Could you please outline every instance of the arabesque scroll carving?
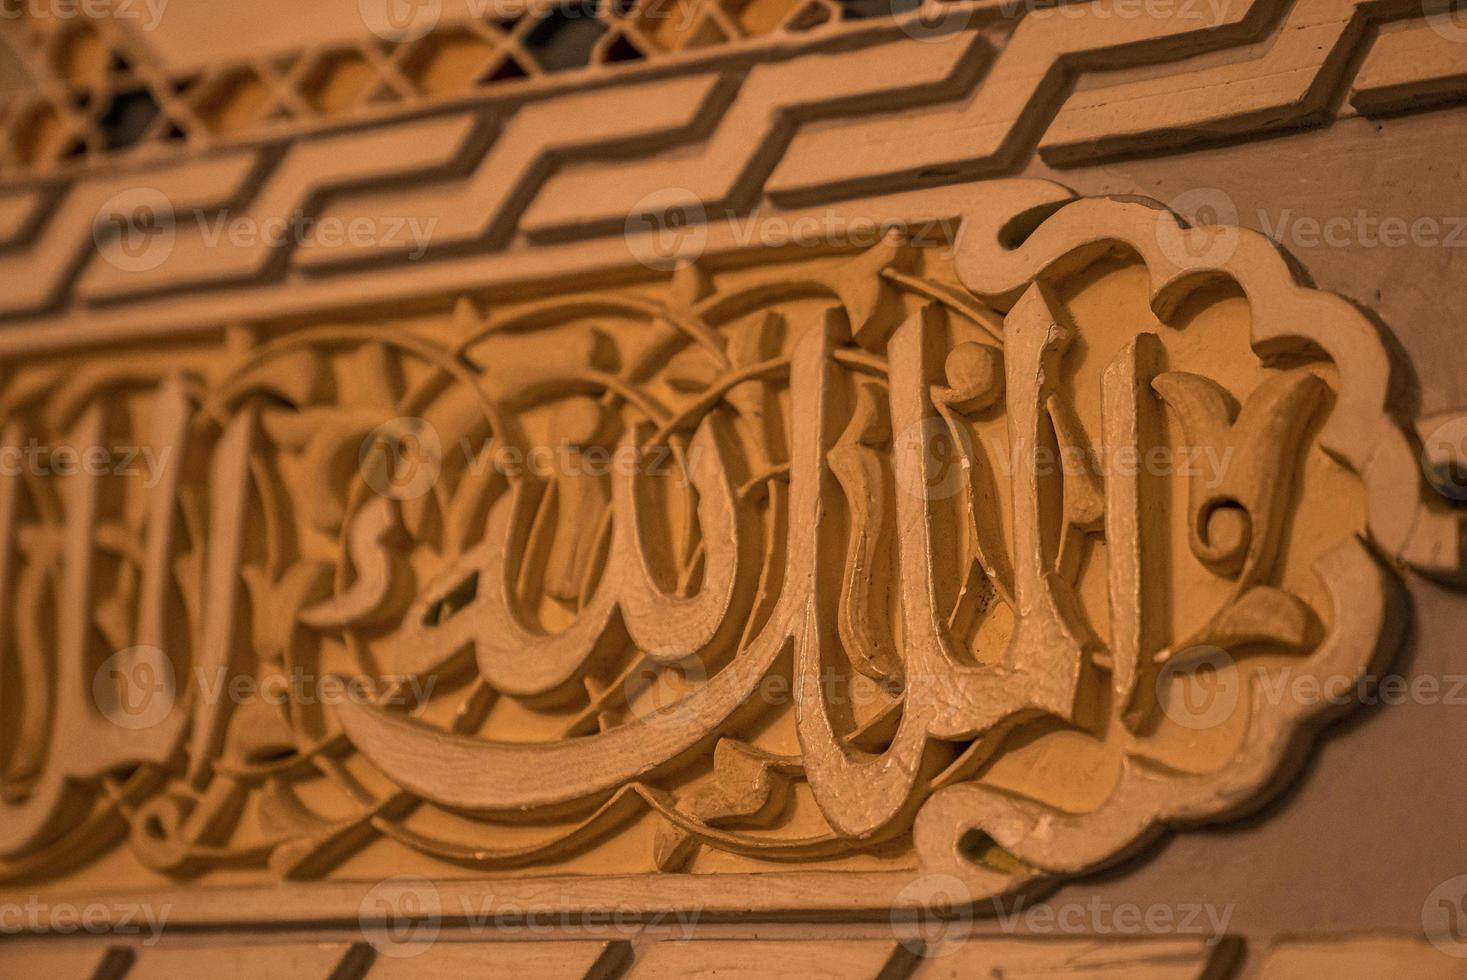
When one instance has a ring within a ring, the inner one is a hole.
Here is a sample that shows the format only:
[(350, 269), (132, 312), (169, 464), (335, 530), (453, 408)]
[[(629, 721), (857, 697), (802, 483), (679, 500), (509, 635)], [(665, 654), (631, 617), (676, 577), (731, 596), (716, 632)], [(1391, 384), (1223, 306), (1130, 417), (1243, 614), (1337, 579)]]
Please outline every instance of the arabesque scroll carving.
[[(1374, 327), (1347, 302), (1297, 284), (1272, 245), (1244, 231), (1220, 254), (1215, 235), (1141, 203), (1077, 200), (1050, 183), (1002, 182), (966, 192), (958, 226), (912, 222), (865, 248), (795, 258), (773, 251), (711, 255), (658, 281), (587, 280), (326, 322), (237, 325), (210, 341), (134, 347), (82, 366), (65, 350), (19, 363), (3, 388), (4, 442), (13, 459), (38, 442), (44, 464), (0, 474), (0, 589), (6, 713), (0, 875), (17, 880), (79, 866), (125, 839), (139, 878), (351, 877), (390, 849), (393, 865), (449, 876), (527, 868), (578, 873), (861, 871), (903, 876), (939, 868), (988, 893), (1109, 861), (1164, 825), (1222, 818), (1259, 800), (1329, 705), (1269, 696), (1269, 679), (1305, 675), (1348, 688), (1391, 649), (1403, 626), (1395, 564), (1460, 569), (1461, 515), (1434, 506), (1389, 401), (1390, 363)], [(99, 448), (98, 467), (59, 467), (61, 447)], [(149, 465), (120, 466), (123, 445)]]

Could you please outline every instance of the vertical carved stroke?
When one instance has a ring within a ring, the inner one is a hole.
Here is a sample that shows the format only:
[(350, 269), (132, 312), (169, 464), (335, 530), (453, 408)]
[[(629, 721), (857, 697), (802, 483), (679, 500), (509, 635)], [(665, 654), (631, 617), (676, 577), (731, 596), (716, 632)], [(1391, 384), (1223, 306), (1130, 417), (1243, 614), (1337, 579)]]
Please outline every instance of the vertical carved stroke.
[[(48, 682), (45, 663), (35, 653), (34, 648), (19, 641), (20, 599), (14, 595), (18, 568), (16, 538), (18, 529), (23, 475), (18, 467), (5, 467), (0, 474), (0, 657), (16, 656), (15, 674), (0, 669), (0, 705), (14, 713), (8, 723), (7, 744), (0, 745), (0, 779), (20, 781), (32, 776), (44, 762), (43, 752), (51, 711), (51, 699), (44, 694)], [(26, 426), (20, 419), (11, 419), (6, 425), (0, 440), (0, 451), (7, 459), (19, 457)], [(13, 692), (4, 688), (13, 675), (16, 686)]]
[[(809, 785), (826, 819), (837, 832), (849, 838), (869, 838), (892, 826), (896, 818), (915, 803), (918, 778), (926, 767), (928, 718), (933, 705), (911, 697), (904, 703), (901, 721), (891, 745), (877, 755), (848, 746), (842, 734), (835, 730), (825, 688), (825, 652), (838, 640), (818, 595), (811, 594), (796, 634), (795, 687), (798, 732)], [(823, 433), (834, 342), (849, 331), (843, 310), (829, 311), (825, 323), (802, 339), (794, 355), (792, 379), (811, 403), (821, 407), (813, 416), (793, 412), (797, 428), (818, 426), (817, 433)], [(818, 523), (809, 539), (800, 541), (817, 565), (823, 544)], [(904, 597), (913, 589), (906, 553), (903, 548), (902, 576)], [(897, 501), (899, 527), (910, 515), (905, 498)], [(894, 371), (890, 379), (893, 392), (903, 380)], [(819, 485), (824, 473), (800, 474), (801, 479), (813, 476)], [(910, 628), (911, 612), (905, 609), (903, 629)], [(935, 611), (928, 607), (928, 622), (936, 619)], [(930, 574), (917, 570), (927, 581), (930, 595)]]
[[(66, 534), (56, 606), (57, 637), (54, 722), (49, 740), (46, 766), (22, 803), (0, 802), (0, 855), (16, 854), (59, 832), (62, 809), (78, 815), (88, 812), (79, 785), (125, 764), (163, 763), (173, 751), (185, 717), (175, 709), (158, 725), (135, 729), (123, 728), (102, 718), (91, 704), (92, 678), (87, 672), (87, 654), (93, 628), (94, 541), (100, 508), (101, 476), (84, 468), (61, 478), (66, 506)], [(71, 446), (102, 447), (105, 429), (102, 405), (94, 404), (83, 413), (70, 437)], [(171, 430), (181, 390), (171, 388), (173, 403), (163, 397), (158, 414), (163, 431)]]
[(1165, 589), (1165, 579), (1150, 565), (1148, 539), (1154, 532), (1148, 513), (1154, 516), (1160, 503), (1146, 500), (1143, 462), (1150, 447), (1148, 439), (1156, 434), (1160, 411), (1150, 385), (1159, 367), (1162, 351), (1160, 340), (1155, 334), (1143, 334), (1127, 345), (1106, 368), (1102, 382), (1103, 441), (1109, 460), (1105, 488), (1105, 529), (1111, 628), (1112, 689), (1126, 724), (1134, 729), (1146, 715), (1154, 698), (1155, 656), (1160, 647), (1156, 610), (1159, 590)]
[[(1046, 544), (1043, 522), (1055, 519), (1045, 495), (1054, 491), (1041, 481), (1035, 456), (1046, 421), (1045, 399), (1061, 354), (1071, 338), (1051, 309), (1056, 301), (1035, 287), (1020, 300), (1005, 323), (1006, 384), (1013, 458), (1016, 628), (1000, 665), (962, 666), (953, 657), (945, 625), (938, 613), (931, 567), (935, 550), (927, 502), (907, 493), (898, 498), (904, 651), (908, 672), (908, 702), (932, 705), (930, 734), (945, 739), (970, 738), (1020, 714), (1042, 712), (1069, 717), (1086, 652), (1069, 588), (1054, 572), (1056, 544)], [(898, 432), (921, 426), (931, 417), (931, 378), (936, 374), (938, 311), (929, 307), (908, 319), (893, 337), (889, 348), (893, 426)], [(911, 440), (900, 440), (895, 465), (913, 475), (901, 481), (907, 487), (930, 487), (930, 456)]]
[(864, 383), (858, 387), (855, 415), (835, 446), (827, 454), (828, 463), (848, 502), (850, 513), (847, 558), (842, 582), (838, 621), (839, 636), (855, 669), (876, 680), (896, 680), (903, 673), (888, 620), (888, 590), (891, 577), (888, 559), (892, 538), (891, 506), (882, 476), (883, 463), (877, 451), (883, 443), (888, 418), (876, 384)]
[[(527, 480), (493, 506), (482, 546), (465, 554), (462, 568), (450, 569), (445, 580), (456, 584), (470, 568), (479, 570), (480, 583), (476, 598), (445, 624), (424, 632), (426, 640), (441, 650), (473, 642), (480, 675), (495, 688), (510, 695), (536, 696), (555, 690), (581, 670), (607, 628), (615, 607), (614, 577), (605, 574), (589, 602), (565, 629), (552, 635), (524, 626), (517, 615), (513, 584), (524, 559), (526, 538), (534, 511), (535, 495)], [(408, 615), (420, 615), (416, 606)]]
[[(793, 362), (791, 416), (804, 422), (794, 426), (791, 459), (788, 565), (779, 598), (765, 625), (725, 667), (677, 703), (650, 716), (595, 734), (549, 742), (499, 742), (442, 732), (417, 721), (346, 701), (336, 708), (346, 734), (365, 757), (406, 790), (438, 803), (478, 812), (520, 810), (586, 800), (653, 773), (718, 732), (749, 699), (787, 645), (794, 627), (814, 600), (818, 566), (814, 549), (823, 510), (821, 491), (824, 469), (824, 416), (819, 346)], [(491, 543), (507, 528), (503, 518), (485, 533)], [(622, 570), (609, 567), (603, 579), (616, 580)]]
[(206, 557), (205, 602), (198, 668), (204, 683), (199, 686), (195, 728), (191, 736), (188, 778), (194, 787), (203, 787), (228, 719), (228, 702), (218, 697), (213, 705), (202, 702), (205, 690), (222, 691), (229, 681), (240, 624), (240, 579), (249, 487), (249, 462), (255, 439), (256, 417), (254, 407), (246, 407), (229, 421), (220, 439), (210, 468), (211, 492), (208, 549)]
[[(698, 653), (720, 636), (738, 627), (731, 613), (739, 581), (741, 544), (748, 539), (748, 529), (741, 526), (727, 469), (710, 418), (700, 427), (691, 443), (692, 482), (698, 498), (697, 513), (704, 554), (703, 584), (695, 596), (685, 598), (665, 594), (656, 583), (641, 534), (635, 495), (638, 466), (619, 466), (612, 486), (615, 529), (612, 558), (619, 604), (626, 629), (634, 644), (656, 662), (670, 663)], [(628, 449), (636, 448), (640, 428), (632, 434)]]

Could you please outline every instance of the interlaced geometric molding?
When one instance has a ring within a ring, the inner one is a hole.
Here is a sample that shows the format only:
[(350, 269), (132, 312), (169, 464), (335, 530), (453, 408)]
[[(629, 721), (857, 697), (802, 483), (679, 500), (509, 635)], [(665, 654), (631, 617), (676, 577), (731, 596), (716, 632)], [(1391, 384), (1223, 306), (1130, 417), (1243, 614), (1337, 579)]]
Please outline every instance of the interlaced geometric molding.
[[(1251, 133), (1326, 123), (1342, 113), (1377, 114), (1459, 101), (1467, 94), (1460, 27), (1447, 7), (1396, 0), (1235, 0), (1165, 4), (1139, 14), (1110, 0), (1057, 7), (983, 0), (875, 3), (826, 0), (588, 0), (580, 5), (551, 0), (526, 0), (520, 13), (444, 20), (423, 36), (398, 43), (371, 34), (177, 73), (149, 49), (148, 35), (114, 19), (29, 19), (6, 23), (6, 38), (32, 77), (30, 90), (10, 93), (0, 107), (5, 136), (0, 176), (45, 173), (106, 154), (156, 155), (160, 143), (202, 148), (268, 134), (297, 134), (332, 122), (389, 115), (477, 92), (531, 92), (574, 68), (623, 66), (671, 57), (684, 61), (714, 47), (753, 48), (775, 54), (804, 34), (851, 36), (895, 15), (909, 37), (930, 41), (951, 30), (976, 28), (984, 34), (980, 110), (933, 113), (904, 168), (877, 160), (901, 130), (892, 117), (810, 138), (794, 149), (775, 191), (790, 197), (813, 194), (817, 177), (826, 195), (890, 170), (950, 179), (1008, 171), (1034, 147), (1053, 165), (1075, 165), (1121, 154), (1170, 150)], [(845, 162), (841, 172), (799, 175), (833, 151)], [(976, 140), (970, 152), (955, 157), (952, 149), (965, 138)], [(1170, 66), (1125, 80), (1148, 62)], [(860, 110), (880, 117), (888, 107), (876, 100)]]
[(0, 101), (0, 124), (4, 129), (0, 177), (47, 172), (64, 165), (164, 142), (205, 148), (219, 141), (350, 117), (355, 113), (411, 106), (583, 67), (637, 62), (727, 45), (773, 33), (799, 34), (861, 14), (859, 6), (827, 0), (600, 0), (527, 0), (497, 8), (494, 16), (446, 20), (422, 37), (400, 42), (373, 36), (364, 25), (357, 40), (304, 46), (185, 73), (173, 72), (149, 47), (148, 34), (112, 17), (25, 16), (18, 21), (5, 19), (0, 39), (22, 60), (30, 77), (29, 91), (11, 92)]
[[(153, 323), (202, 314), (190, 295), (223, 309), (228, 294), (294, 279), (293, 296), (386, 284), (410, 270), (447, 270), (475, 255), (512, 264), (517, 251), (617, 236), (663, 216), (669, 192), (694, 205), (692, 220), (787, 212), (862, 195), (893, 193), (1025, 170), (1037, 158), (1053, 166), (1092, 164), (1121, 154), (1168, 153), (1211, 142), (1330, 123), (1342, 117), (1445, 105), (1460, 98), (1467, 46), (1442, 37), (1450, 26), (1399, 0), (1248, 0), (1163, 6), (1158, 16), (1122, 17), (1101, 0), (1066, 10), (1009, 11), (1003, 4), (956, 5), (958, 29), (920, 34), (913, 25), (846, 25), (839, 46), (820, 41), (748, 42), (713, 61), (686, 55), (670, 73), (629, 68), (617, 85), (536, 83), (511, 99), (487, 95), (428, 113), (417, 109), (336, 129), (302, 129), (273, 140), (245, 138), (207, 154), (136, 161), (121, 169), (17, 183), (0, 191), (0, 269), (12, 286), (0, 299), (0, 319), (65, 330), (88, 318)], [(146, 86), (160, 106), (151, 131), (161, 133), (180, 120), (191, 135), (206, 105), (160, 81)], [(282, 61), (250, 68), (259, 116), (310, 102), (275, 75)], [(220, 234), (239, 223), (299, 229), (280, 236)], [(366, 237), (318, 234), (321, 219), (339, 227), (370, 226)], [(309, 76), (305, 61), (293, 61), (290, 78)], [(145, 248), (142, 263), (118, 253)], [(139, 59), (128, 77), (149, 77)], [(223, 83), (212, 76), (196, 83), (209, 90)]]
[(0, 102), (5, 138), (0, 148), (0, 173), (10, 176), (49, 171), (64, 161), (76, 161), (150, 142), (183, 140), (190, 118), (180, 92), (156, 71), (112, 20), (35, 18), (28, 14), (20, 20), (6, 19), (1, 39), (26, 70), (29, 85), (6, 93)]

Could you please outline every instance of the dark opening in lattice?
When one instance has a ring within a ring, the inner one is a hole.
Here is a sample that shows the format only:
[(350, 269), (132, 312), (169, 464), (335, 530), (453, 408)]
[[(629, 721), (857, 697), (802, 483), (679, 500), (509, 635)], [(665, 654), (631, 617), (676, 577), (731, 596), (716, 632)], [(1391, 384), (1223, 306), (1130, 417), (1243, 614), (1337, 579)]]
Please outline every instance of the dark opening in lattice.
[(551, 72), (586, 66), (590, 63), (592, 50), (606, 28), (596, 17), (596, 0), (584, 0), (579, 4), (570, 4), (559, 7), (542, 16), (534, 28), (526, 35), (524, 43), (535, 55), (542, 68)]
[(114, 150), (131, 146), (141, 140), (157, 116), (160, 108), (151, 93), (144, 89), (119, 93), (98, 122), (107, 149)]

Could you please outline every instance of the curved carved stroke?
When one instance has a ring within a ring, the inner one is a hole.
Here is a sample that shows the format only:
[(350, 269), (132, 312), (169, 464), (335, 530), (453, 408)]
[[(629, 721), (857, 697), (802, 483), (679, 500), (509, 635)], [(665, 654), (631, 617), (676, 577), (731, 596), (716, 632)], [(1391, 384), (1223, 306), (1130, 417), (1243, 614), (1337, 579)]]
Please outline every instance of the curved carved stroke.
[[(891, 746), (877, 756), (851, 747), (837, 730), (821, 690), (825, 655), (834, 632), (823, 600), (809, 591), (821, 568), (826, 394), (835, 341), (850, 336), (844, 313), (835, 312), (798, 344), (791, 366), (794, 417), (800, 420), (791, 477), (793, 496), (786, 583), (777, 612), (727, 671), (671, 709), (687, 727), (680, 741), (666, 738), (664, 717), (648, 732), (639, 725), (555, 745), (509, 746), (432, 732), (415, 723), (347, 705), (341, 713), (350, 738), (389, 776), (441, 803), (468, 809), (493, 810), (590, 798), (667, 762), (709, 734), (736, 708), (788, 639), (794, 641), (796, 714), (807, 779), (826, 818), (840, 834), (859, 840), (887, 831), (915, 801), (918, 785), (930, 774), (934, 740), (969, 736), (1026, 713), (1069, 715), (1085, 654), (1060, 583), (1052, 570), (1058, 559), (1036, 537), (1041, 492), (1032, 466), (1019, 467), (1026, 510), (1017, 519), (1034, 527), (1018, 534), (1017, 593), (1024, 616), (1002, 666), (962, 668), (947, 648), (943, 618), (937, 613), (928, 504), (910, 493), (897, 497), (897, 522), (908, 544), (901, 548), (903, 638), (910, 669), (904, 710)], [(1014, 320), (1009, 388), (1032, 413), (1013, 422), (1020, 453), (1034, 453), (1047, 395), (1041, 363), (1065, 338), (1052, 315), (1021, 315)], [(930, 308), (904, 326), (892, 341), (892, 418), (899, 431), (916, 430), (933, 415), (929, 393), (933, 354)], [(649, 577), (629, 534), (613, 554), (607, 580), (645, 582)], [(921, 446), (909, 445), (899, 452), (896, 468), (914, 475), (916, 487), (930, 480)], [(426, 759), (441, 759), (450, 771), (483, 770), (487, 779), (445, 781), (423, 766)], [(617, 515), (625, 527), (632, 505), (624, 488)], [(700, 491), (700, 506), (717, 507), (712, 493)], [(714, 514), (704, 535), (721, 525)], [(554, 765), (562, 754), (571, 766)]]
[[(1111, 669), (1128, 725), (1142, 723), (1156, 667), (1167, 655), (1139, 634), (1103, 657), (1067, 577), (1068, 535), (1100, 523), (1099, 487), (1082, 479), (1062, 489), (1040, 475), (1036, 454), (1049, 439), (1069, 447), (1086, 438), (1055, 389), (1074, 329), (1048, 281), (1079, 269), (1123, 241), (1149, 262), (1168, 254), (1151, 240), (1137, 243), (1143, 217), (1149, 232), (1158, 220), (1155, 210), (1106, 202), (1088, 215), (1103, 228), (1062, 228), (1069, 208), (1040, 223), (1020, 249), (984, 266), (1009, 223), (980, 208), (965, 228), (956, 266), (970, 288), (1008, 309), (1004, 333), (1007, 420), (1012, 451), (1014, 633), (997, 665), (961, 666), (937, 608), (931, 503), (909, 493), (895, 497), (903, 698), (891, 741), (879, 752), (860, 748), (835, 719), (823, 691), (827, 652), (847, 633), (815, 586), (828, 549), (850, 549), (852, 540), (825, 541), (821, 500), (827, 467), (839, 469), (824, 453), (827, 374), (850, 330), (843, 313), (834, 313), (798, 343), (789, 369), (795, 436), (785, 580), (773, 613), (727, 668), (649, 725), (642, 721), (565, 742), (513, 745), (436, 732), (414, 721), (350, 704), (340, 712), (349, 736), (368, 758), (409, 789), (452, 807), (488, 811), (588, 800), (666, 765), (720, 730), (789, 643), (794, 647), (795, 712), (805, 778), (832, 829), (853, 840), (872, 839), (901, 826), (933, 774), (936, 742), (965, 740), (1039, 714), (1070, 719), (1082, 674), (1092, 663)], [(1240, 531), (1205, 514), (1194, 516), (1195, 550), (1223, 574), (1240, 573), (1236, 590), (1244, 601), (1223, 611), (1213, 635), (1237, 643), (1276, 636), (1247, 623), (1295, 615), (1281, 592), (1250, 588), (1277, 546), (1275, 510), (1288, 491), (1276, 480), (1266, 489), (1233, 490), (1256, 527)], [(689, 601), (657, 591), (639, 532), (630, 482), (619, 482), (615, 499), (617, 530), (605, 581), (634, 581), (642, 598), (698, 610), (697, 629), (631, 630), (636, 645), (656, 659), (676, 660), (710, 643), (728, 609), (734, 553), (708, 551), (705, 593)], [(919, 431), (938, 416), (941, 320), (933, 305), (903, 322), (887, 343), (891, 431)], [(1256, 415), (1287, 422), (1296, 438), (1322, 383), (1303, 376), (1277, 380), (1238, 419), (1236, 436), (1287, 456), (1297, 451), (1276, 425), (1249, 422)], [(1258, 306), (1278, 293), (1250, 264), (1240, 276), (1229, 265), (1174, 269), (1151, 298), (1159, 313), (1171, 312), (1188, 289), (1219, 276), (1238, 278)], [(1360, 372), (1371, 376), (1366, 393), (1343, 393), (1321, 441), (1348, 464), (1354, 459), (1337, 415), (1385, 395), (1374, 361), (1350, 365), (1331, 335), (1319, 345), (1341, 365), (1343, 389)], [(1144, 374), (1167, 404), (1186, 407), (1194, 389), (1183, 376), (1157, 377), (1137, 346), (1134, 367), (1106, 384), (1136, 386)], [(705, 476), (697, 489), (705, 543), (732, 525), (729, 498)], [(898, 443), (892, 466), (906, 486), (927, 486), (932, 463), (920, 445)], [(1230, 445), (1231, 408), (1187, 414), (1194, 437)], [(1136, 530), (1120, 483), (1105, 489), (1111, 535)], [(1053, 188), (1024, 184), (1015, 198), (1026, 212), (1052, 207), (1060, 196)], [(1129, 590), (1144, 588), (1142, 572), (1118, 566), (1110, 586), (1121, 613)], [(1254, 315), (1255, 346), (1281, 345), (1286, 335), (1268, 315)], [(1058, 507), (1065, 516), (1058, 535), (1040, 529)], [(610, 600), (598, 594), (586, 608), (609, 618)], [(1296, 288), (1284, 298), (1314, 305), (1316, 293)], [(1302, 644), (1303, 620), (1276, 635)], [(490, 539), (511, 530), (501, 515), (491, 522)], [(501, 662), (516, 653), (512, 639), (490, 659)], [(716, 453), (716, 442), (702, 429), (703, 449)], [(498, 688), (499, 678), (486, 662), (482, 671)], [(1108, 442), (1126, 435), (1123, 426), (1107, 433)], [(576, 672), (566, 660), (559, 681)], [(1271, 272), (1286, 271), (1275, 255)]]
[[(703, 545), (704, 564), (703, 583), (697, 595), (685, 598), (666, 594), (656, 582), (642, 534), (636, 499), (636, 473), (641, 466), (621, 467), (613, 483), (614, 534), (610, 567), (617, 582), (618, 603), (628, 634), (635, 645), (656, 663), (673, 663), (701, 652), (721, 634), (736, 628), (735, 597), (739, 581), (741, 546), (748, 542), (751, 533), (737, 506), (719, 440), (713, 435), (711, 418), (700, 427), (691, 444), (692, 483), (698, 495), (697, 514)], [(628, 450), (640, 444), (638, 436), (649, 428), (635, 429)]]
[[(337, 712), (348, 738), (370, 761), (407, 790), (449, 806), (472, 811), (491, 812), (554, 806), (590, 799), (664, 767), (717, 732), (748, 699), (788, 643), (794, 625), (813, 595), (817, 565), (802, 543), (813, 539), (821, 514), (820, 483), (824, 439), (820, 425), (795, 426), (791, 458), (790, 540), (793, 546), (782, 592), (764, 628), (738, 652), (730, 663), (684, 699), (648, 717), (597, 734), (553, 742), (507, 743), (447, 734), (415, 720), (363, 705), (343, 703)], [(809, 388), (796, 388), (795, 417), (819, 420), (823, 411), (819, 402), (799, 394)], [(602, 576), (604, 581), (615, 581), (613, 573)]]
[[(656, 583), (642, 546), (635, 501), (638, 465), (620, 466), (613, 484), (614, 533), (609, 573), (604, 573), (591, 598), (569, 626), (555, 633), (541, 632), (522, 623), (515, 591), (538, 505), (537, 490), (526, 481), (494, 503), (482, 541), (434, 579), (408, 612), (399, 666), (405, 673), (423, 673), (443, 663), (455, 652), (472, 644), (482, 678), (502, 692), (525, 697), (551, 694), (583, 671), (605, 637), (618, 610), (629, 635), (656, 662), (672, 663), (702, 651), (721, 631), (730, 629), (741, 564), (738, 551), (749, 534), (741, 528), (721, 448), (706, 424), (692, 439), (692, 483), (699, 499), (697, 511), (704, 541), (705, 573), (699, 594), (686, 598), (666, 595)], [(429, 623), (430, 613), (475, 576), (475, 596), (444, 621)], [(623, 448), (635, 454), (635, 440)]]
[[(1169, 825), (1216, 821), (1256, 806), (1292, 764), (1302, 762), (1297, 749), (1338, 709), (1326, 699), (1270, 703), (1261, 685), (1251, 684), (1248, 732), (1228, 765), (1210, 774), (1181, 773), (1141, 757), (1128, 756), (1114, 791), (1098, 809), (1084, 814), (1067, 814), (1041, 803), (971, 782), (936, 792), (920, 813), (914, 829), (916, 845), (926, 864), (966, 870), (954, 847), (966, 832), (980, 830), (1024, 863), (1055, 874), (1077, 874), (1111, 863)], [(1402, 634), (1401, 621), (1405, 604), (1404, 588), (1358, 538), (1349, 538), (1319, 561), (1317, 571), (1329, 585), (1335, 625), (1320, 647), (1299, 663), (1297, 676), (1311, 678), (1322, 686), (1359, 675), (1391, 655)]]
[[(1345, 298), (1298, 284), (1294, 272), (1276, 246), (1263, 235), (1242, 228), (1207, 226), (1188, 228), (1173, 213), (1143, 204), (1102, 199), (1079, 199), (1059, 185), (1041, 181), (997, 181), (975, 190), (955, 258), (958, 274), (968, 288), (997, 302), (1035, 281), (1064, 277), (1120, 245), (1139, 255), (1150, 273), (1152, 310), (1164, 322), (1203, 285), (1222, 280), (1237, 283), (1250, 300), (1253, 345), (1260, 353), (1306, 343), (1329, 353), (1340, 373), (1339, 396), (1320, 436), (1321, 446), (1363, 478), (1367, 491), (1371, 537), (1385, 552), (1425, 573), (1453, 580), (1467, 574), (1467, 539), (1463, 521), (1422, 484), (1418, 457), (1403, 427), (1392, 414), (1389, 395), (1392, 375), (1390, 356), (1377, 327)], [(1017, 248), (993, 247), (1013, 240), (1015, 230), (1036, 216), (1045, 216)]]
[[(1163, 323), (1203, 283), (1229, 277), (1243, 286), (1250, 304), (1254, 348), (1262, 355), (1311, 342), (1333, 360), (1340, 373), (1340, 392), (1319, 438), (1320, 445), (1365, 480), (1371, 534), (1396, 534), (1397, 551), (1441, 555), (1442, 540), (1457, 533), (1452, 521), (1420, 504), (1419, 477), (1413, 465), (1385, 471), (1378, 461), (1406, 443), (1386, 406), (1389, 360), (1371, 325), (1344, 301), (1295, 286), (1282, 259), (1261, 237), (1239, 231), (1238, 249), (1213, 262), (1178, 263), (1179, 240), (1191, 234), (1166, 213), (1116, 202), (1081, 201), (1059, 208), (1009, 253), (983, 247), (1008, 229), (982, 209), (985, 223), (961, 248), (957, 268), (969, 288), (998, 300), (1080, 271), (1121, 243), (1139, 253), (1151, 274), (1153, 310)], [(926, 863), (964, 870), (955, 848), (966, 832), (980, 830), (1021, 861), (1053, 873), (1078, 873), (1115, 859), (1164, 824), (1217, 819), (1259, 802), (1330, 705), (1326, 701), (1273, 703), (1249, 680), (1251, 699), (1245, 734), (1230, 763), (1214, 773), (1183, 773), (1128, 752), (1119, 781), (1105, 804), (1084, 813), (1065, 813), (1047, 804), (977, 783), (950, 786), (935, 794), (919, 813), (914, 840)], [(1190, 521), (1192, 553), (1216, 572), (1237, 582), (1234, 644), (1271, 638), (1298, 647), (1303, 628), (1286, 626), (1299, 601), (1273, 588), (1250, 586), (1271, 563), (1278, 543), (1278, 519), (1289, 492), (1286, 479), (1303, 428), (1325, 386), (1313, 375), (1284, 372), (1263, 383), (1235, 422), (1229, 396), (1211, 381), (1189, 375), (1162, 375), (1151, 382), (1194, 440), (1210, 445), (1248, 444), (1241, 466), (1230, 469), (1220, 489), (1193, 483)], [(1358, 539), (1350, 536), (1316, 564), (1332, 600), (1333, 626), (1323, 642), (1299, 668), (1318, 680), (1359, 677), (1400, 638), (1401, 586)], [(1113, 614), (1124, 607), (1139, 617), (1141, 571), (1134, 556), (1124, 552), (1112, 570)], [(1133, 630), (1113, 663), (1123, 711), (1136, 711), (1129, 699), (1146, 646)], [(1119, 385), (1138, 390), (1156, 371), (1155, 359), (1132, 346), (1128, 373), (1107, 375), (1109, 405), (1122, 408)], [(1121, 510), (1138, 504), (1113, 496), (1108, 530), (1145, 531)], [(1032, 185), (1022, 189), (1034, 209), (1050, 209), (1067, 195)], [(1134, 439), (1144, 399), (1129, 408)], [(1407, 515), (1418, 533), (1407, 540), (1398, 534)], [(1396, 498), (1382, 496), (1385, 482), (1395, 485)], [(1210, 243), (1212, 230), (1190, 243)], [(1216, 638), (1229, 630), (1209, 627)]]

